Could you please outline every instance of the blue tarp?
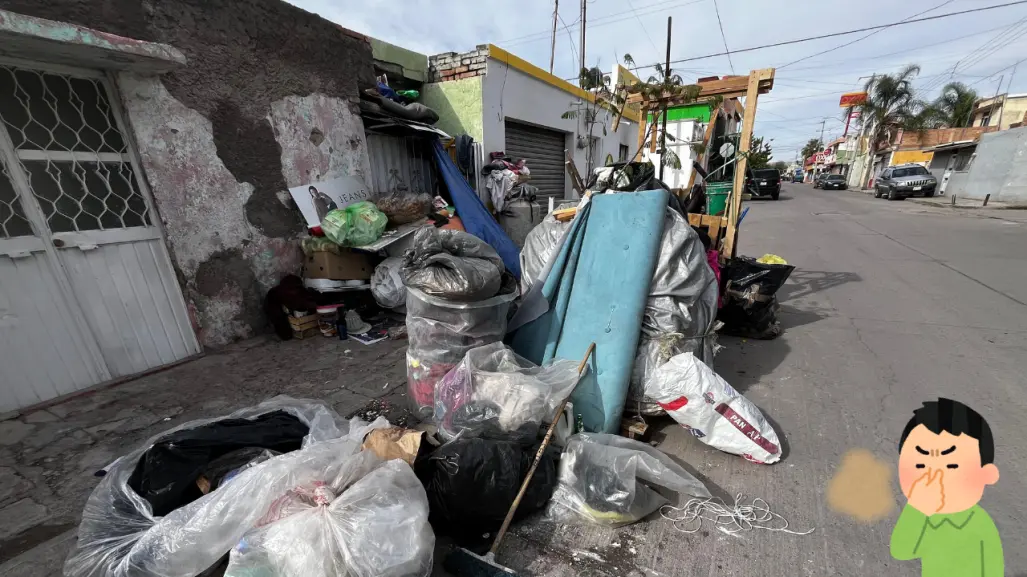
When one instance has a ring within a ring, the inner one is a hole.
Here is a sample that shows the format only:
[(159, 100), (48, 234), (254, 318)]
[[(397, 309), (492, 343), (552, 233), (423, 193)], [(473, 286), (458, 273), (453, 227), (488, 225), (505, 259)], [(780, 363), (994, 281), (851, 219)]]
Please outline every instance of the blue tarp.
[(439, 141), (436, 139), (433, 150), (437, 166), (465, 229), (469, 233), (485, 241), (497, 251), (507, 269), (519, 280), (521, 274), (518, 248), (492, 216), (481, 200), (465, 179)]
[(540, 365), (554, 358), (579, 360), (591, 342), (597, 343), (591, 371), (582, 380), (572, 396), (574, 412), (581, 415), (586, 431), (618, 433), (637, 348), (645, 306), (660, 247), (668, 198), (667, 190), (598, 195), (578, 213), (554, 257), (524, 300), (510, 324), (508, 342), (517, 353)]

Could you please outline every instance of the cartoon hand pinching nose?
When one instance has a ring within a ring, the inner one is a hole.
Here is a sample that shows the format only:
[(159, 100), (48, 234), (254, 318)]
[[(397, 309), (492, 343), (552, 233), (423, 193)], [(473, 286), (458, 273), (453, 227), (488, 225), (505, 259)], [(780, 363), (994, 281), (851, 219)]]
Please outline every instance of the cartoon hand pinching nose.
[(921, 559), (922, 577), (1001, 577), (1005, 568), (1000, 537), (993, 520), (979, 504), (986, 487), (999, 481), (999, 471), (994, 463), (995, 447), (991, 429), (981, 415), (962, 403), (942, 398), (937, 401), (925, 402), (906, 425), (899, 442), (899, 483), (908, 503), (898, 518), (891, 537), (891, 555), (898, 560)]

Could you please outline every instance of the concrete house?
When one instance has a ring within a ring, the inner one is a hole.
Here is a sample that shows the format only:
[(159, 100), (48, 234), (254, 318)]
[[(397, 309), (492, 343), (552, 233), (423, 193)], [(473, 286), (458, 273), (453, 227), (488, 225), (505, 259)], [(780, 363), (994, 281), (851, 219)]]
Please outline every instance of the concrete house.
[(231, 3), (193, 0), (64, 2), (3, 1), (0, 8), (0, 225), (0, 413), (163, 367), (264, 330), (263, 295), (285, 274), (297, 272), (302, 257), (296, 240), (305, 228), (287, 190), (292, 186), (348, 175), (372, 182), (367, 140), (358, 105), (359, 91), (375, 86), (375, 64), (369, 39), (278, 0), (250, 0), (243, 11)]

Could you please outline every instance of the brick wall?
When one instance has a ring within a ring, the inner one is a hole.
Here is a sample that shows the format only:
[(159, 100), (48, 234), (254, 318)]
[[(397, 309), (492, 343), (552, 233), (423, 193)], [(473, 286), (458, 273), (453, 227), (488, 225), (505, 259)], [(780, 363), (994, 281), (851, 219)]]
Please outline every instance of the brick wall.
[(901, 131), (900, 141), (898, 145), (898, 150), (915, 150), (955, 142), (969, 140), (979, 140), (981, 134), (998, 130), (998, 126), (976, 127), (936, 129), (925, 130), (921, 135), (914, 131)]
[(486, 61), (489, 55), (488, 45), (479, 45), (476, 49), (465, 53), (448, 52), (435, 55), (429, 57), (429, 82), (439, 82), (462, 79), (477, 76), (484, 76), (486, 71)]

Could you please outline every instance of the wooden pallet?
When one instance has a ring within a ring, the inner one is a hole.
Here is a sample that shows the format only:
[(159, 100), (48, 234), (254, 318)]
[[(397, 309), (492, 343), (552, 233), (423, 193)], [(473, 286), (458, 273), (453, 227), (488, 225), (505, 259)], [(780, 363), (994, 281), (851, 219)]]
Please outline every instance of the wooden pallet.
[(708, 230), (708, 234), (711, 240), (711, 248), (716, 250), (719, 249), (719, 241), (722, 231), (727, 228), (727, 221), (725, 217), (721, 216), (710, 215), (689, 213), (688, 218), (689, 224), (693, 227), (699, 228), (706, 227)]

